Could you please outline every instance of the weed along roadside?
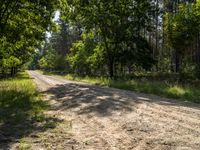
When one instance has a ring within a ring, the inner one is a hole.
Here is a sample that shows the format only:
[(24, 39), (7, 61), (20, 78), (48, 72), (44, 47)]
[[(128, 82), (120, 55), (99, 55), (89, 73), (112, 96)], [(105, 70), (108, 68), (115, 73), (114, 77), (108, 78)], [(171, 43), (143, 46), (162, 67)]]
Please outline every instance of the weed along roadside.
[(182, 101), (188, 101), (198, 103), (200, 103), (200, 87), (196, 85), (190, 84), (186, 84), (178, 83), (173, 81), (169, 82), (167, 82), (164, 80), (155, 80), (143, 78), (139, 79), (127, 79), (111, 80), (110, 78), (100, 77), (90, 77), (88, 76), (84, 77), (80, 77), (76, 75), (70, 74), (63, 74), (47, 72), (43, 71), (38, 71), (41, 73), (49, 75), (56, 75), (61, 76), (67, 79), (77, 81), (88, 83), (96, 85), (103, 86), (111, 87), (120, 89), (127, 90), (144, 93), (148, 94), (152, 94), (168, 98), (172, 98), (181, 100)]
[(32, 80), (26, 72), (23, 72), (13, 78), (2, 80), (0, 80), (0, 149), (9, 149), (13, 148), (13, 143), (16, 143), (16, 148), (22, 142), (24, 137), (28, 137), (37, 133), (43, 132), (47, 130), (56, 126), (58, 119), (55, 118), (49, 115), (46, 115), (45, 112), (50, 108), (49, 103), (41, 99), (44, 97), (36, 89), (36, 87)]

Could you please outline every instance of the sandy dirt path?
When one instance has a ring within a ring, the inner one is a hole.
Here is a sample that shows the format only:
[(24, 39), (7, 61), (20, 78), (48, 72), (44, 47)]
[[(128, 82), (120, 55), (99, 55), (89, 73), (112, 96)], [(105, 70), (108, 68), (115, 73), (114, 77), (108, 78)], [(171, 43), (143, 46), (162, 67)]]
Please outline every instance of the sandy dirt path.
[(43, 75), (35, 71), (29, 71), (29, 73), (32, 77), (40, 90), (46, 94), (50, 103), (52, 108), (48, 113), (49, 113), (63, 120), (55, 129), (49, 130), (44, 133), (37, 133), (43, 136), (34, 136), (30, 137), (34, 144), (39, 149), (54, 149), (97, 150), (162, 150), (200, 150), (200, 105), (172, 100), (150, 95), (142, 94), (110, 88), (96, 86), (78, 82), (70, 81), (60, 77), (54, 76)]

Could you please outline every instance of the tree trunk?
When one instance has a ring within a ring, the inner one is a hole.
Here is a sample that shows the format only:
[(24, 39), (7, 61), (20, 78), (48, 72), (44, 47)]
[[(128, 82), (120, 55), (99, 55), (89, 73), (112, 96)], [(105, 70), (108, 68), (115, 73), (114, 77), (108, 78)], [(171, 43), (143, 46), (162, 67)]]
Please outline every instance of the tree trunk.
[(176, 49), (175, 56), (175, 70), (177, 74), (180, 70), (180, 57)]
[(158, 19), (159, 15), (157, 11), (158, 11), (159, 7), (158, 4), (158, 0), (156, 0), (156, 10), (157, 8), (156, 13), (156, 24), (155, 35), (156, 39), (155, 37), (156, 42), (155, 45), (156, 43), (155, 48), (155, 55), (158, 56), (159, 55), (158, 48), (159, 41), (158, 36), (158, 27), (159, 23), (158, 25), (159, 21), (158, 23), (159, 20)]
[(17, 73), (17, 67), (14, 67), (14, 75), (18, 74)]
[(109, 64), (108, 68), (109, 66), (109, 74), (110, 78), (113, 78), (114, 76), (114, 64), (112, 60), (110, 60)]
[(198, 32), (197, 36), (197, 40), (196, 43), (197, 41), (196, 48), (196, 63), (199, 64), (200, 64), (200, 49), (199, 44), (200, 46), (200, 40), (199, 36), (200, 34)]
[(14, 75), (14, 67), (11, 67), (11, 69), (10, 76), (13, 77)]

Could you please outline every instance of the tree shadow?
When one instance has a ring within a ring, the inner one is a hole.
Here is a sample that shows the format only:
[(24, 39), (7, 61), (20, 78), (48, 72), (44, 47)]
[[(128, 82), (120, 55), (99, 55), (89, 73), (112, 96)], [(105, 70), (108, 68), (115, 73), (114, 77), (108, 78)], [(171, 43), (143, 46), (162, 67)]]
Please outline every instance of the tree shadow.
[(47, 92), (54, 95), (53, 99), (54, 99), (61, 104), (53, 109), (62, 110), (64, 110), (69, 109), (80, 115), (81, 114), (90, 114), (92, 113), (101, 117), (111, 116), (112, 114), (120, 111), (125, 113), (133, 111), (133, 110), (137, 104), (144, 103), (149, 103), (162, 105), (167, 106), (175, 106), (188, 107), (196, 109), (200, 109), (200, 105), (188, 102), (174, 100), (172, 99), (162, 98), (158, 96), (138, 93), (133, 92), (124, 90), (115, 89), (113, 88), (101, 87), (94, 85), (68, 83), (68, 84), (57, 85), (56, 87), (50, 88)]
[(125, 112), (129, 112), (133, 110), (132, 104), (133, 105), (138, 102), (137, 101), (133, 101), (127, 100), (127, 97), (125, 97), (114, 90), (113, 91), (110, 89), (106, 89), (102, 87), (98, 87), (93, 85), (77, 84), (71, 83), (67, 83), (69, 84), (57, 85), (56, 87), (50, 88), (47, 92), (54, 95), (54, 99), (55, 99), (61, 104), (53, 109), (62, 110), (70, 109), (78, 114), (87, 114), (94, 113), (99, 116), (103, 117), (110, 116), (114, 113), (120, 110)]
[(0, 97), (0, 149), (10, 149), (10, 146), (14, 143), (15, 143), (19, 142), (21, 138), (25, 137), (33, 133), (34, 134), (39, 132), (43, 132), (51, 128), (55, 128), (57, 123), (61, 121), (53, 117), (48, 116), (44, 114), (44, 110), (48, 109), (49, 107), (47, 103), (47, 102), (40, 100), (37, 93), (23, 92), (12, 90), (5, 90), (0, 92)]

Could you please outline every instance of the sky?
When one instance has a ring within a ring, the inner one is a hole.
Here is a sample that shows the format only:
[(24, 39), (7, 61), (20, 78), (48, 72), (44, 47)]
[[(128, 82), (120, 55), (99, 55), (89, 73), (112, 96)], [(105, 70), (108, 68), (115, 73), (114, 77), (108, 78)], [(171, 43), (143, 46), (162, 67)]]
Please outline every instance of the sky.
[(53, 21), (57, 21), (59, 19), (60, 13), (59, 11), (56, 11)]
[[(55, 22), (58, 21), (60, 14), (60, 12), (58, 11), (56, 11), (53, 21)], [(47, 38), (51, 37), (51, 33), (50, 32), (46, 32), (46, 34)]]

